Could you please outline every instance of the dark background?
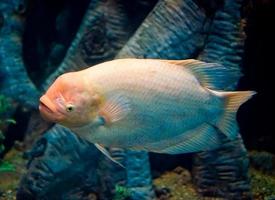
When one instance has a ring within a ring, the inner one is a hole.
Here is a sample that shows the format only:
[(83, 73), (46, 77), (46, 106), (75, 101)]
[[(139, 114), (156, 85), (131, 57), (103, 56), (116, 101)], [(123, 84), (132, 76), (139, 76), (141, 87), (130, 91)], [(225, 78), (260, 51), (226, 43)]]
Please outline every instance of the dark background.
[[(240, 126), (240, 132), (244, 139), (244, 143), (249, 150), (262, 150), (275, 153), (275, 129), (274, 104), (275, 100), (274, 95), (274, 77), (273, 68), (275, 68), (274, 62), (275, 34), (274, 27), (275, 29), (275, 10), (274, 1), (270, 0), (256, 0), (252, 1), (245, 1), (242, 13), (245, 23), (245, 29), (246, 37), (244, 50), (242, 70), (244, 75), (240, 80), (238, 90), (254, 90), (258, 93), (240, 108), (237, 118)], [(55, 1), (51, 0), (45, 1), (39, 1), (31, 0), (28, 4), (26, 12), (26, 25), (23, 43), (24, 53), (24, 60), (31, 78), (37, 85), (59, 65), (65, 55), (66, 51), (75, 35), (89, 1), (87, 0), (80, 2), (72, 0), (64, 1), (66, 0)], [(18, 125), (10, 128), (7, 133), (5, 143), (7, 150), (11, 147), (15, 140), (22, 140), (27, 125), (29, 112), (22, 112), (22, 108), (19, 108), (15, 115)], [(151, 154), (152, 166), (157, 168), (158, 163), (162, 160), (167, 163), (167, 158), (171, 159), (167, 166), (171, 163), (171, 167), (180, 164), (184, 165), (185, 159), (177, 159), (181, 156), (160, 156), (156, 154)], [(55, 57), (51, 57), (50, 49), (56, 48)], [(56, 26), (56, 20), (62, 20), (68, 23), (59, 23), (63, 26)], [(59, 14), (65, 10), (69, 13)], [(189, 159), (189, 154), (183, 157)], [(134, 8), (134, 5), (128, 5)], [(184, 163), (176, 163), (180, 161)]]
[(245, 48), (243, 62), (243, 71), (244, 75), (239, 82), (239, 89), (244, 90), (248, 89), (257, 91), (257, 95), (243, 106), (241, 108), (238, 113), (238, 120), (244, 141), (248, 149), (266, 150), (275, 153), (275, 123), (274, 110), (275, 106), (274, 87), (274, 72), (275, 67), (274, 63), (275, 33), (275, 10), (274, 1), (270, 0), (255, 1), (250, 1), (244, 10), (244, 15), (247, 15), (247, 20), (245, 30), (247, 37), (245, 41)]

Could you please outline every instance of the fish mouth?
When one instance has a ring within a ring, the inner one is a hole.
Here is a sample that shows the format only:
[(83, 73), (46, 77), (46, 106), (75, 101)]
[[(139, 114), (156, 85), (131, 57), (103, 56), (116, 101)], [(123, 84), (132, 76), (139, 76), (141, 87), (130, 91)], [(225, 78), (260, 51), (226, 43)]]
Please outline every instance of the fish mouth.
[(51, 113), (51, 114), (55, 112), (55, 110), (56, 110), (54, 105), (49, 98), (45, 95), (43, 95), (40, 99), (39, 110), (42, 111), (49, 113)]
[(45, 111), (49, 113), (53, 113), (53, 112), (47, 105), (42, 102), (40, 102), (39, 107), (40, 112), (41, 111)]
[(41, 116), (44, 120), (57, 123), (58, 122), (63, 121), (61, 120), (65, 117), (64, 116), (62, 113), (58, 112), (58, 110), (56, 106), (47, 95), (43, 95), (40, 99), (39, 109)]

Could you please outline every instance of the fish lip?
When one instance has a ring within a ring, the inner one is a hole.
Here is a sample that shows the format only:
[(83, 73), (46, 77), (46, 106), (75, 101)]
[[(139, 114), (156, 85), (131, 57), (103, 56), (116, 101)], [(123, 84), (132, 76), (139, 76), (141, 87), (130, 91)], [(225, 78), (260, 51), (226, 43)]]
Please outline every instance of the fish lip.
[(42, 118), (46, 121), (56, 123), (62, 119), (62, 115), (60, 115), (60, 114), (53, 111), (46, 105), (44, 103), (40, 102), (39, 106), (39, 110)]
[(42, 102), (40, 102), (39, 106), (39, 110), (42, 111), (42, 110), (47, 112), (50, 113), (54, 113), (47, 105)]
[(39, 109), (39, 110), (43, 119), (47, 120), (45, 121), (50, 121), (56, 123), (63, 119), (64, 117), (64, 113), (60, 112), (60, 108), (59, 110), (53, 102), (45, 95), (44, 95), (40, 98)]
[(54, 111), (52, 107), (48, 106), (47, 102), (49, 102), (48, 96), (47, 98), (44, 94), (40, 99), (39, 110), (42, 111), (42, 110), (47, 112), (48, 113), (52, 113), (50, 114), (54, 113)]

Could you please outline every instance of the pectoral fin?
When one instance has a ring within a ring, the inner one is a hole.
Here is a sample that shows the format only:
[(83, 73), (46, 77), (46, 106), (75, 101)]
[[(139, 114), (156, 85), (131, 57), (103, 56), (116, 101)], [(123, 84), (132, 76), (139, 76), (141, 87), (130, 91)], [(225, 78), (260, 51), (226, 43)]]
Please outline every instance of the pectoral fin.
[(108, 158), (112, 161), (117, 164), (123, 168), (125, 168), (120, 162), (116, 161), (104, 147), (99, 144), (95, 143), (96, 148), (100, 151)]
[(99, 111), (100, 118), (101, 117), (103, 117), (106, 123), (109, 124), (120, 120), (124, 118), (131, 110), (130, 102), (126, 96), (119, 94), (121, 95), (115, 95), (106, 100), (106, 101)]

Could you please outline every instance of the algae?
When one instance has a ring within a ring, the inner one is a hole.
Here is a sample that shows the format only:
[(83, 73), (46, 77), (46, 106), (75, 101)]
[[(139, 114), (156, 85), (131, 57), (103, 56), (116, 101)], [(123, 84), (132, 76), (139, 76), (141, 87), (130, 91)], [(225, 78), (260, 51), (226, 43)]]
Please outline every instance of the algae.
[(2, 163), (8, 163), (12, 170), (6, 170), (0, 171), (0, 200), (11, 200), (15, 199), (17, 186), (18, 186), (21, 177), (26, 171), (26, 162), (22, 157), (22, 152), (20, 152), (14, 149), (12, 149), (7, 153), (3, 159)]
[(124, 200), (130, 197), (131, 193), (129, 189), (126, 187), (118, 185), (116, 185), (115, 188), (115, 193), (114, 200)]
[[(16, 121), (13, 119), (8, 117), (7, 114), (7, 113), (12, 106), (10, 100), (6, 97), (4, 95), (0, 95), (0, 155), (5, 149), (3, 142), (5, 138), (4, 129), (10, 124), (16, 124)], [(1, 159), (0, 161), (0, 169), (1, 167)], [(3, 166), (3, 163), (2, 164)]]
[[(196, 188), (192, 181), (191, 175), (189, 171), (181, 167), (178, 167), (171, 171), (168, 171), (162, 174), (153, 181), (158, 200), (190, 200), (188, 199), (196, 200), (206, 199), (216, 200), (223, 198), (203, 198), (196, 192)], [(16, 191), (21, 176), (26, 172), (25, 167), (26, 161), (22, 159), (21, 153), (14, 149), (13, 149), (5, 155), (3, 161), (9, 163), (16, 167), (14, 171), (10, 171), (0, 172), (0, 200), (10, 200), (15, 199)], [(250, 170), (251, 183), (253, 199), (256, 200), (270, 200), (275, 199), (275, 176), (271, 174), (266, 173), (258, 169), (251, 167)], [(117, 185), (115, 189), (116, 191), (115, 200), (123, 200), (127, 199), (130, 195), (129, 190), (125, 187)]]
[[(166, 172), (159, 177), (154, 180), (154, 184), (157, 190), (164, 189), (169, 192), (164, 193), (157, 195), (159, 200), (187, 200), (191, 199), (194, 200), (209, 199), (214, 200), (212, 199), (218, 200), (223, 198), (211, 198), (213, 197), (206, 198), (202, 198), (196, 191), (195, 185), (192, 184), (191, 176), (187, 170), (179, 167), (174, 170)], [(250, 170), (251, 185), (251, 189), (252, 195), (254, 200), (275, 200), (275, 176), (251, 167)], [(179, 168), (183, 172), (178, 173)]]
[(251, 168), (250, 171), (251, 180), (251, 184), (253, 196), (255, 200), (268, 200), (275, 199), (275, 176), (267, 174), (261, 171)]
[(1, 161), (0, 164), (0, 173), (3, 172), (11, 172), (15, 171), (15, 169), (14, 165), (10, 163), (5, 161)]
[(185, 200), (190, 199), (195, 200), (199, 200), (199, 195), (196, 193), (195, 188), (192, 184), (191, 180), (191, 176), (189, 172), (185, 169), (180, 167), (178, 167), (172, 171), (168, 172), (166, 172), (159, 177), (153, 180), (154, 184), (154, 185), (157, 189), (158, 190), (165, 189), (169, 191), (168, 193), (157, 195), (158, 199), (165, 200)]

